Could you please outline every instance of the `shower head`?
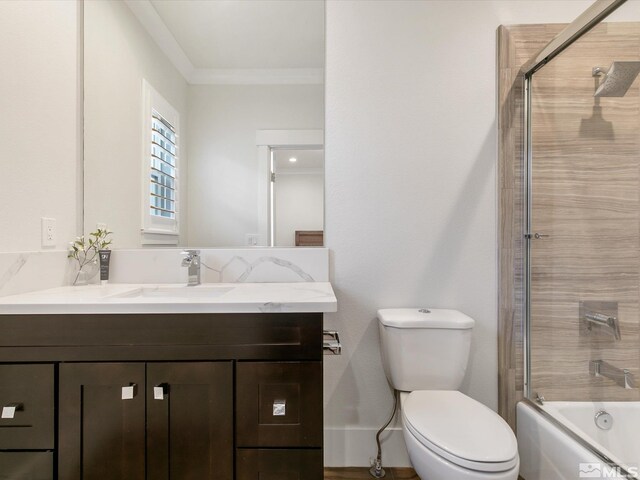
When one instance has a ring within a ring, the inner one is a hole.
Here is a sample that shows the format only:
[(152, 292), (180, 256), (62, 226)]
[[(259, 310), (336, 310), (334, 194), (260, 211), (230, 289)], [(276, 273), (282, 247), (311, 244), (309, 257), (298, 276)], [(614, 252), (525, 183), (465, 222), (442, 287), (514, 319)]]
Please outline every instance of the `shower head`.
[(594, 67), (592, 72), (595, 77), (604, 73), (604, 79), (600, 84), (596, 90), (594, 97), (623, 97), (626, 93), (640, 72), (640, 61), (614, 61), (605, 74), (605, 69), (598, 67)]

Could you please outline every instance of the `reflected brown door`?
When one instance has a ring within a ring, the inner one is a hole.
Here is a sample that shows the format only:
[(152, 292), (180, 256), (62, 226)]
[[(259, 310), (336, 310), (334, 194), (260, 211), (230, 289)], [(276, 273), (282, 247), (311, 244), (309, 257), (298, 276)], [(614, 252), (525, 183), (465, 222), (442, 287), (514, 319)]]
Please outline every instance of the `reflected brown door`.
[(147, 457), (148, 478), (155, 480), (233, 480), (233, 368), (231, 362), (208, 362), (204, 363), (150, 363), (147, 367)]
[(67, 480), (145, 480), (145, 365), (141, 363), (102, 363), (98, 364), (61, 364), (60, 369), (59, 448), (59, 478)]

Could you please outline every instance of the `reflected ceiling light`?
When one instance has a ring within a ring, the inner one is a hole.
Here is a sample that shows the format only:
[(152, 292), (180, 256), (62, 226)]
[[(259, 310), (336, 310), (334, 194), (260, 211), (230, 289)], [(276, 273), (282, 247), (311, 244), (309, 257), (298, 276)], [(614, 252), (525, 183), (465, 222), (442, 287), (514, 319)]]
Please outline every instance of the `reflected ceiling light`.
[(291, 157), (290, 159), (289, 157), (289, 162), (293, 163), (297, 162), (297, 158), (293, 157)]

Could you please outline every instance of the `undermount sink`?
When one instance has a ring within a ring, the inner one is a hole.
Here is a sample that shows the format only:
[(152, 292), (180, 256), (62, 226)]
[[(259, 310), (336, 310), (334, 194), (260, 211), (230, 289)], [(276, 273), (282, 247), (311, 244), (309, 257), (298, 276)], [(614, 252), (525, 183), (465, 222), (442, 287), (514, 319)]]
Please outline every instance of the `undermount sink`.
[(183, 286), (158, 286), (137, 288), (131, 291), (116, 295), (111, 298), (156, 298), (200, 300), (204, 300), (218, 297), (230, 291), (234, 287), (207, 285), (200, 285), (195, 287)]

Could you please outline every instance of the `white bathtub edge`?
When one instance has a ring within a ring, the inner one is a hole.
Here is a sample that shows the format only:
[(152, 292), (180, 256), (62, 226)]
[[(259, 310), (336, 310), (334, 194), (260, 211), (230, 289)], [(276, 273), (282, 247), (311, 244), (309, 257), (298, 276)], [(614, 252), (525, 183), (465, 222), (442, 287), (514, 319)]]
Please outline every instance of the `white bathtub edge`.
[[(521, 464), (520, 469), (520, 475), (526, 480), (574, 480), (578, 478), (581, 464), (593, 464), (606, 468), (602, 463), (600, 458), (573, 439), (532, 407), (521, 401), (517, 406), (517, 431), (518, 445)], [(626, 477), (618, 475), (594, 478), (612, 478), (622, 480)]]

